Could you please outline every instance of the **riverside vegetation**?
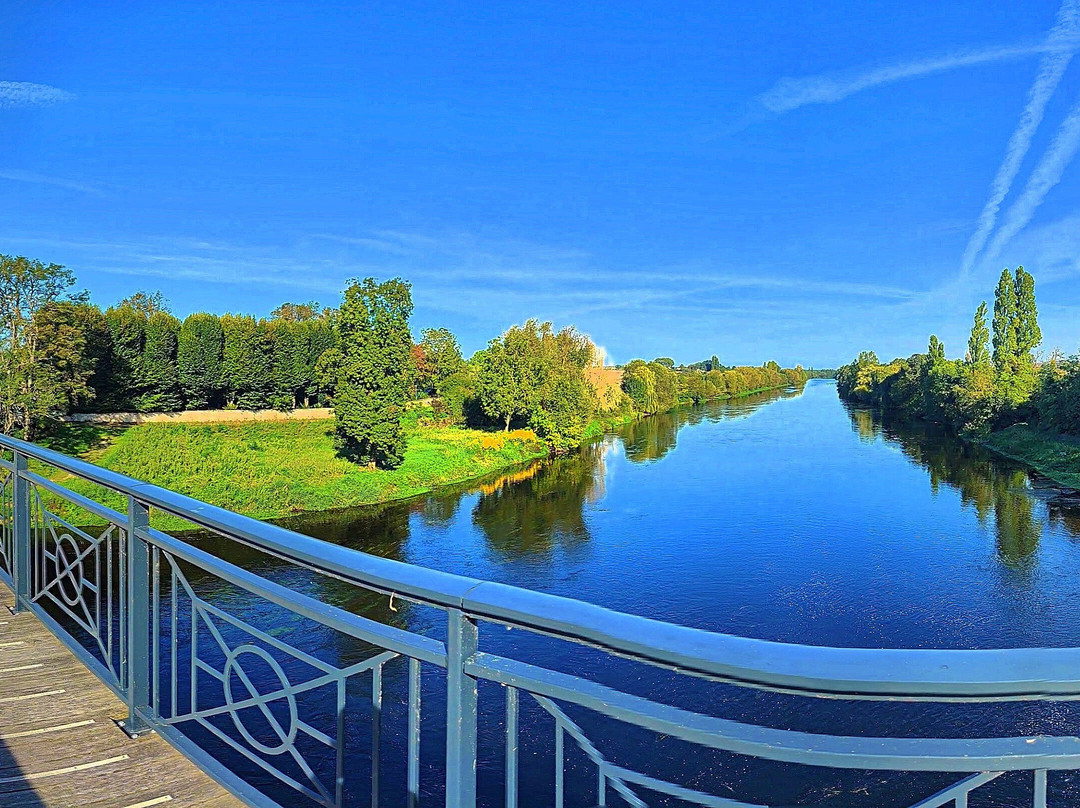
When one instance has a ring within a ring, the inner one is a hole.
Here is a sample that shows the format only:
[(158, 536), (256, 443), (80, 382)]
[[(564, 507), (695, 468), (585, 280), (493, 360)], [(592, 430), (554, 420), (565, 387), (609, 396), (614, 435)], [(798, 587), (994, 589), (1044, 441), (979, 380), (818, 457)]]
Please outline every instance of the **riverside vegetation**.
[(1041, 363), (1034, 354), (1043, 339), (1038, 323), (1034, 278), (1020, 266), (1014, 273), (1004, 269), (996, 287), (992, 320), (988, 326), (988, 310), (985, 301), (976, 311), (964, 359), (947, 359), (944, 344), (931, 334), (927, 353), (881, 363), (873, 352), (862, 352), (856, 360), (837, 371), (838, 390), (844, 399), (906, 416), (942, 423), (963, 438), (980, 443), (1004, 455), (1025, 462), (1061, 485), (1080, 489), (1080, 356), (1065, 357), (1056, 351)]
[[(180, 321), (160, 293), (138, 292), (104, 311), (73, 290), (76, 278), (68, 268), (20, 257), (0, 256), (0, 420), (3, 431), (82, 455), (105, 467), (262, 518), (408, 497), (548, 455), (570, 452), (611, 426), (695, 403), (804, 383), (808, 373), (769, 362), (760, 367), (724, 367), (716, 356), (690, 366), (676, 366), (672, 359), (634, 360), (621, 371), (602, 367), (592, 340), (575, 330), (533, 320), (509, 329), (466, 360), (452, 332), (426, 328), (415, 343), (410, 332), (411, 287), (400, 279), (351, 281), (337, 310), (310, 303), (283, 303), (266, 318), (197, 312)], [(294, 408), (332, 406), (334, 421), (239, 424), (148, 424), (121, 431), (60, 425), (58, 418), (73, 411)], [(428, 409), (406, 410), (415, 398), (432, 398)]]

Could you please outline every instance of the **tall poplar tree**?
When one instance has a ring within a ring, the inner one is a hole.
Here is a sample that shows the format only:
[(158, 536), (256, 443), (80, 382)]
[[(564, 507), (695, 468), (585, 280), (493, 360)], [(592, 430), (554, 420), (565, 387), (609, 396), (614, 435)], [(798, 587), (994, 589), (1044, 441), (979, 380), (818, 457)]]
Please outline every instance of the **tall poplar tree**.
[(410, 284), (398, 278), (378, 283), (371, 277), (361, 281), (353, 281), (345, 291), (343, 303), (337, 317), (340, 339), (340, 364), (334, 399), (336, 444), (344, 456), (357, 462), (373, 464), (383, 468), (394, 468), (403, 463), (406, 441), (401, 425), (401, 418), (412, 386), (410, 354), (413, 345), (408, 321), (413, 309)]
[(968, 344), (968, 361), (971, 366), (981, 367), (989, 364), (991, 359), (989, 346), (990, 340), (990, 334), (987, 324), (988, 309), (985, 300), (979, 306), (975, 314), (974, 321)]
[[(944, 362), (946, 357), (945, 352), (945, 348), (943, 344), (936, 335), (931, 335), (929, 339), (928, 352), (928, 356), (932, 365), (936, 365)], [(863, 356), (860, 353), (860, 365)], [(877, 363), (876, 356), (873, 363)]]
[(1034, 278), (1020, 266), (1015, 270), (1016, 316), (1016, 348), (1018, 357), (1023, 363), (1034, 363), (1034, 351), (1042, 341), (1041, 329), (1038, 324), (1038, 313), (1036, 303)]
[(1008, 269), (1003, 269), (995, 292), (994, 315), (992, 324), (993, 334), (993, 362), (999, 373), (1011, 372), (1017, 353), (1017, 303), (1014, 279)]

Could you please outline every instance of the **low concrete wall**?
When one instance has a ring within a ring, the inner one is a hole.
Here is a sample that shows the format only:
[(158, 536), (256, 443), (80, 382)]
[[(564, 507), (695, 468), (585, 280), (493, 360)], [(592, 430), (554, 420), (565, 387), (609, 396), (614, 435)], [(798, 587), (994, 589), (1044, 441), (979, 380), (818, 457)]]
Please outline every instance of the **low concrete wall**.
[(329, 408), (311, 408), (288, 411), (269, 410), (196, 410), (171, 413), (77, 413), (59, 418), (64, 423), (86, 423), (110, 425), (134, 425), (148, 423), (202, 423), (270, 421), (309, 420), (329, 419), (333, 417), (333, 410)]

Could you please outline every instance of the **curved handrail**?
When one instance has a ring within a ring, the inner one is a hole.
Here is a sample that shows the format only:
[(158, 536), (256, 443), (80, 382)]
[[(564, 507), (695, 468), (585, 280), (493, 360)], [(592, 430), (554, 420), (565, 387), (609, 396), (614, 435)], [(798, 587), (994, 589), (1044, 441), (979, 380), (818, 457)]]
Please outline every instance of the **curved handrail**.
[(346, 548), (229, 511), (25, 441), (0, 435), (0, 447), (22, 454), (124, 494), (210, 530), (357, 585), (399, 595), (434, 606), (464, 610), (472, 616), (600, 647), (618, 654), (751, 687), (795, 692), (811, 696), (928, 701), (992, 701), (1016, 699), (1066, 699), (1080, 697), (1080, 648), (968, 650), (842, 648), (783, 643), (711, 632), (614, 611), (590, 603), (420, 567)]

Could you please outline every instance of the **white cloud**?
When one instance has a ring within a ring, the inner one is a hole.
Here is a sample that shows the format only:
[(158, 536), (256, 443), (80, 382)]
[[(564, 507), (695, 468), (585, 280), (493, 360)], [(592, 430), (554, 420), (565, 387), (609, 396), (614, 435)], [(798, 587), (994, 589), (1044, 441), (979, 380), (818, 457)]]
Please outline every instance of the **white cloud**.
[(1008, 143), (1005, 156), (991, 185), (991, 193), (980, 215), (977, 227), (966, 248), (961, 263), (961, 276), (970, 274), (978, 254), (985, 245), (995, 225), (1000, 205), (1008, 194), (1023, 161), (1030, 148), (1033, 136), (1042, 120), (1047, 103), (1057, 87), (1076, 50), (1076, 38), (1080, 28), (1080, 0), (1066, 0), (1059, 10), (1055, 24), (1047, 39), (1047, 43), (1071, 43), (1068, 47), (1047, 52), (1041, 57), (1038, 75), (1028, 94), (1028, 99), (1019, 122)]
[(68, 92), (52, 86), (27, 82), (20, 82), (0, 81), (0, 108), (24, 106), (40, 106), (72, 100), (75, 96)]

